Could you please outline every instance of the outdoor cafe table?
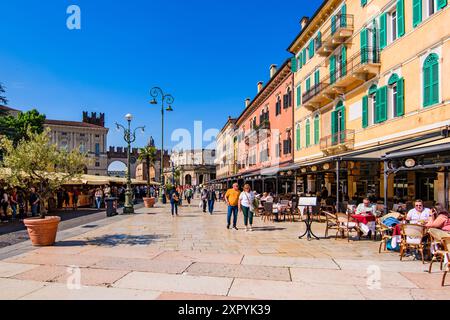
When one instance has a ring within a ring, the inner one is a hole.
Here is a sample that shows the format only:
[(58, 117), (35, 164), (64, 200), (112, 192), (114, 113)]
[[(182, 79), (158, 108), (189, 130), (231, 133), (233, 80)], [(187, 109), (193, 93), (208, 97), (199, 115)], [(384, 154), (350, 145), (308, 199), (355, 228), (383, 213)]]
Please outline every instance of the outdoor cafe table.
[(365, 224), (366, 225), (370, 223), (370, 222), (374, 222), (376, 221), (376, 217), (373, 215), (357, 214), (352, 215), (350, 216), (359, 223)]

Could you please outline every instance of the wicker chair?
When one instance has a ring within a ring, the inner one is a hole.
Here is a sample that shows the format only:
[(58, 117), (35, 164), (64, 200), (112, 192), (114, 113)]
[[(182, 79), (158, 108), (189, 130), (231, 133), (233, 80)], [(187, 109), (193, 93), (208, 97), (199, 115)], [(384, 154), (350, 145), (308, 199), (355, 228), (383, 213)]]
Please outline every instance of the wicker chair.
[(298, 208), (298, 200), (294, 200), (293, 202), (292, 200), (292, 204), (290, 208), (288, 208), (287, 212), (286, 212), (290, 221), (295, 222), (295, 215), (297, 214)]
[(350, 241), (350, 232), (356, 232), (358, 236), (358, 241), (360, 238), (360, 230), (357, 222), (353, 221), (353, 219), (348, 215), (344, 213), (337, 213), (336, 215), (338, 222), (338, 230), (336, 235), (336, 239), (337, 239), (337, 235), (341, 232), (343, 236), (345, 236), (345, 232), (347, 232), (347, 236), (349, 243)]
[(435, 262), (440, 261), (440, 270), (443, 270), (443, 266), (446, 252), (443, 249), (442, 239), (450, 237), (450, 233), (448, 233), (439, 229), (435, 229), (433, 228), (429, 230), (429, 234), (431, 239), (430, 247), (434, 245), (437, 247), (433, 254), (429, 269), (429, 273), (433, 272), (432, 271), (432, 267)]
[(328, 238), (329, 230), (337, 230), (336, 237), (339, 232), (339, 223), (336, 215), (332, 213), (326, 211), (322, 211), (326, 218), (326, 225), (325, 238)]
[(400, 260), (402, 261), (405, 253), (407, 249), (414, 249), (418, 250), (421, 254), (423, 264), (425, 264), (424, 255), (424, 245), (422, 241), (426, 234), (426, 229), (423, 225), (407, 224), (402, 224), (402, 238), (400, 250)]
[(262, 219), (264, 222), (269, 221), (273, 221), (273, 206), (274, 206), (273, 202), (265, 202), (264, 205), (264, 210), (262, 214)]
[(446, 269), (444, 272), (442, 280), (442, 287), (444, 287), (446, 278), (448, 272), (450, 272), (450, 251), (449, 253), (450, 245), (450, 237), (445, 237), (447, 238), (443, 238), (441, 242), (442, 242), (443, 248), (444, 251), (448, 262), (446, 268)]

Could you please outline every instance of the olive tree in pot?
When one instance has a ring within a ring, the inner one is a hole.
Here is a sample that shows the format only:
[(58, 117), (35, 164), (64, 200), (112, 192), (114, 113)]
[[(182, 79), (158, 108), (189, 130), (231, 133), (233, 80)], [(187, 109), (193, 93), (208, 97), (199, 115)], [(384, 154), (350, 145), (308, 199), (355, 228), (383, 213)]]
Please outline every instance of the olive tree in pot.
[(155, 159), (156, 161), (157, 151), (156, 147), (152, 146), (148, 146), (140, 149), (139, 156), (139, 160), (143, 162), (145, 162), (147, 171), (147, 197), (143, 199), (145, 207), (148, 208), (152, 208), (156, 202), (154, 197), (151, 197), (150, 193), (151, 181), (151, 177), (150, 170), (154, 165)]
[(69, 152), (64, 149), (59, 149), (57, 145), (51, 143), (49, 134), (50, 130), (48, 129), (41, 133), (35, 133), (29, 132), (27, 139), (22, 139), (16, 146), (12, 140), (4, 137), (0, 141), (0, 145), (3, 151), (3, 166), (6, 168), (4, 178), (5, 182), (11, 187), (28, 188), (31, 186), (36, 192), (41, 204), (41, 210), (38, 218), (25, 219), (24, 223), (27, 228), (32, 243), (36, 246), (51, 246), (55, 242), (58, 225), (61, 219), (56, 216), (46, 216), (45, 202), (60, 188), (68, 182), (79, 179), (83, 173), (85, 165), (89, 161), (85, 155), (76, 150)]

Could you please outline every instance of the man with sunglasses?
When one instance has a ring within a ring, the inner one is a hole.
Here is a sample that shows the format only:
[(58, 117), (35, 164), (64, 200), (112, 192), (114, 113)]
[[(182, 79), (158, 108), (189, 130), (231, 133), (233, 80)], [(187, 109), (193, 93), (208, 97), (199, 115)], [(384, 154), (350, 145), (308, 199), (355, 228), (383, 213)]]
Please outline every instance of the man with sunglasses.
[(406, 220), (410, 222), (412, 224), (425, 224), (429, 221), (431, 214), (431, 210), (427, 208), (425, 208), (422, 200), (416, 200), (415, 203), (415, 208), (410, 210), (407, 215)]

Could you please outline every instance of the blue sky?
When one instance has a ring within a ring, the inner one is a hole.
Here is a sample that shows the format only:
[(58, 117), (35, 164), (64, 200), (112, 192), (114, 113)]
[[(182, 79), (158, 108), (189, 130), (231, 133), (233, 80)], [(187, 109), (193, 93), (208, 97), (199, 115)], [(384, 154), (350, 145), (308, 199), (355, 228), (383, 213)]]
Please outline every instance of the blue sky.
[[(175, 97), (174, 112), (166, 116), (166, 146), (173, 146), (169, 136), (176, 128), (185, 128), (193, 133), (194, 121), (203, 121), (203, 129), (221, 128), (229, 115), (236, 116), (242, 111), (246, 97), (254, 98), (258, 81), (268, 81), (270, 64), (281, 64), (290, 54), (285, 50), (300, 30), (299, 22), (302, 16), (311, 16), (321, 3), (321, 0), (297, 1), (218, 0), (214, 1), (195, 0), (189, 1), (138, 0), (118, 1), (94, 0), (48, 0), (44, 1), (4, 0), (0, 6), (1, 17), (0, 22), (0, 80), (6, 87), (10, 106), (24, 111), (34, 107), (52, 119), (81, 121), (82, 110), (105, 112), (109, 132), (108, 145), (124, 146), (121, 134), (113, 127), (116, 121), (124, 122), (123, 116), (130, 111), (135, 117), (134, 126), (146, 125), (147, 131), (137, 137), (136, 146), (143, 146), (151, 134), (160, 146), (161, 119), (159, 107), (149, 105), (151, 88), (158, 85)], [(66, 27), (67, 7), (74, 4), (81, 8), (81, 30), (70, 30)]]

